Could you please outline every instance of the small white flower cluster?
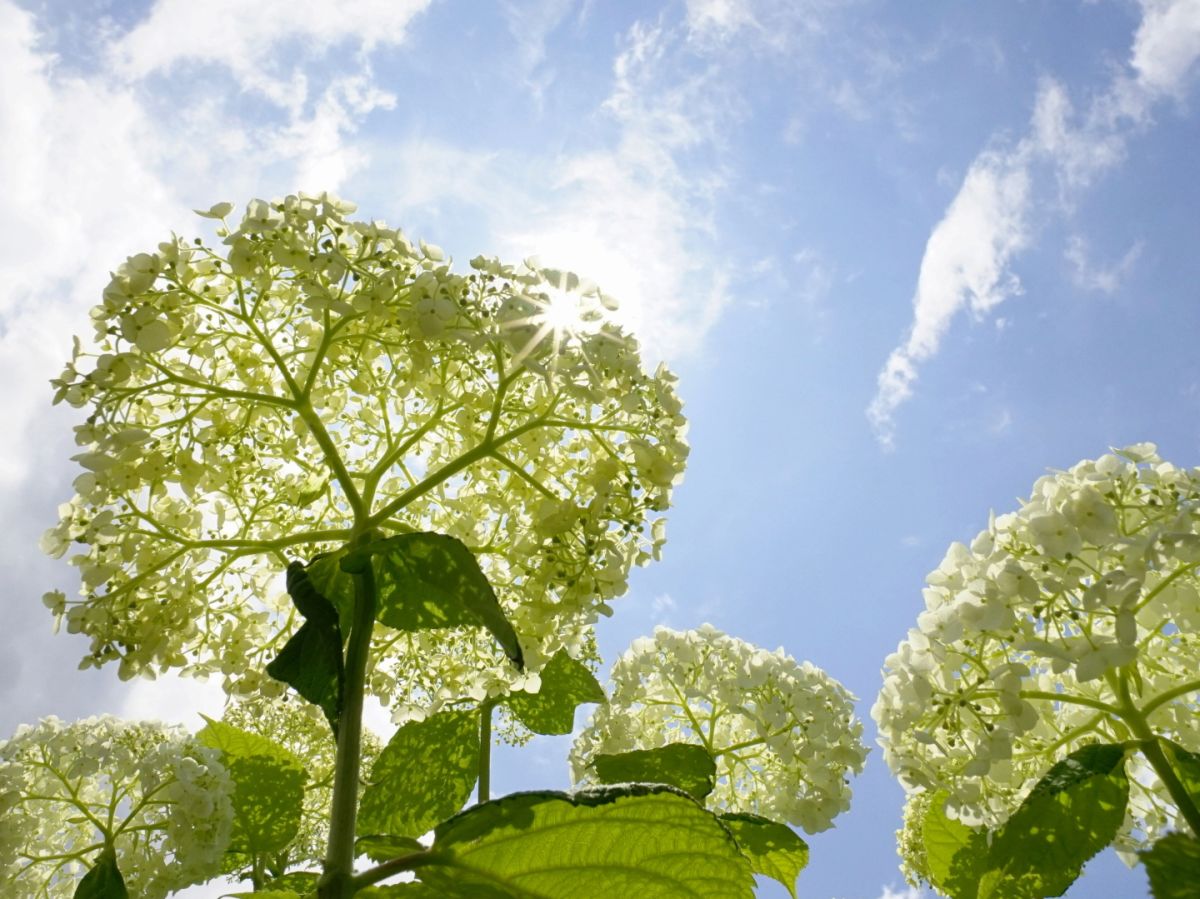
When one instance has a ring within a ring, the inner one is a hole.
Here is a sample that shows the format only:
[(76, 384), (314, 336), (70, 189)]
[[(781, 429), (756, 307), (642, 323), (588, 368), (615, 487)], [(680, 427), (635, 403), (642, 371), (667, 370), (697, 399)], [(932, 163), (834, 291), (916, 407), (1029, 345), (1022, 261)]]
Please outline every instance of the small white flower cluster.
[[(1055, 762), (1088, 741), (1123, 742), (1136, 735), (1134, 720), (1194, 751), (1200, 749), (1200, 577), (1200, 469), (1185, 470), (1161, 461), (1153, 444), (1138, 444), (1040, 479), (1017, 512), (995, 517), (969, 546), (953, 543), (938, 569), (930, 574), (918, 625), (886, 660), (883, 687), (873, 710), (887, 762), (907, 790), (948, 790), (949, 812), (969, 824), (999, 825), (1009, 816), (1036, 780)], [(1173, 803), (1148, 767), (1131, 780), (1130, 811), (1122, 838), (1126, 847), (1162, 831), (1174, 821)]]
[(215, 751), (205, 748), (181, 728), (150, 723), (126, 722), (106, 715), (66, 724), (51, 716), (35, 726), (22, 726), (11, 739), (0, 744), (0, 894), (25, 897), (71, 897), (81, 877), (107, 843), (115, 848), (117, 862), (131, 896), (158, 899), (177, 889), (209, 879), (220, 872), (222, 857), (229, 842), (233, 815), (231, 782)]
[[(261, 672), (286, 638), (282, 570), (288, 558), (306, 559), (342, 546), (357, 527), (389, 534), (417, 529), (451, 534), (474, 549), (513, 621), (532, 671), (565, 646), (578, 653), (596, 616), (625, 591), (629, 568), (656, 558), (665, 540), (662, 517), (687, 456), (686, 425), (670, 371), (643, 372), (636, 341), (604, 316), (612, 300), (570, 274), (476, 258), (469, 273), (454, 272), (442, 251), (379, 223), (350, 220), (354, 206), (327, 195), (297, 195), (275, 202), (251, 201), (242, 222), (219, 227), (224, 247), (172, 240), (119, 266), (93, 315), (95, 350), (80, 344), (55, 386), (57, 399), (90, 412), (76, 434), (83, 471), (42, 546), (52, 556), (68, 555), (81, 574), (80, 596), (48, 593), (44, 602), (72, 631), (92, 638), (87, 664), (119, 663), (121, 677), (174, 668), (223, 677), (230, 693), (278, 690)], [(397, 696), (427, 705), (506, 689), (506, 666), (487, 635), (397, 634), (380, 632), (370, 686), (386, 702)], [(223, 202), (201, 215), (224, 220), (233, 207)]]
[(612, 668), (609, 702), (599, 706), (571, 750), (573, 780), (587, 781), (591, 760), (597, 755), (656, 748), (674, 743), (703, 744), (717, 764), (717, 783), (706, 804), (720, 811), (753, 813), (799, 826), (811, 834), (829, 828), (834, 817), (849, 807), (851, 795), (847, 774), (861, 772), (867, 752), (862, 743), (862, 724), (853, 716), (853, 698), (842, 685), (808, 662), (798, 662), (780, 650), (769, 652), (707, 626), (684, 632), (658, 627), (652, 638), (637, 639)]

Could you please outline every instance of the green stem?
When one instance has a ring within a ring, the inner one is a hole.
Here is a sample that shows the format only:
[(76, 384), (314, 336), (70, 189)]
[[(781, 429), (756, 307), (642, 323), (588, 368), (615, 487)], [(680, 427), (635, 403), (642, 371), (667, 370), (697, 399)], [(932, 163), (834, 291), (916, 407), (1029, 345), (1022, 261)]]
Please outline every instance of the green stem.
[(1195, 836), (1200, 837), (1200, 810), (1186, 788), (1180, 780), (1167, 756), (1163, 751), (1160, 739), (1152, 730), (1144, 713), (1135, 706), (1129, 692), (1126, 675), (1122, 672), (1116, 685), (1121, 703), (1121, 716), (1138, 740), (1138, 745), (1145, 757), (1157, 774), (1175, 803), (1179, 813), (1189, 825)]
[(495, 704), (492, 700), (485, 700), (480, 707), (480, 749), (478, 773), (477, 803), (487, 802), (490, 797), (490, 763), (492, 736), (492, 715)]
[(323, 873), (318, 889), (319, 899), (350, 899), (358, 889), (353, 880), (354, 851), (361, 752), (362, 720), (366, 675), (377, 600), (375, 579), (372, 565), (368, 561), (360, 570), (354, 572), (355, 596), (354, 617), (347, 650), (343, 702), (339, 721), (329, 840)]

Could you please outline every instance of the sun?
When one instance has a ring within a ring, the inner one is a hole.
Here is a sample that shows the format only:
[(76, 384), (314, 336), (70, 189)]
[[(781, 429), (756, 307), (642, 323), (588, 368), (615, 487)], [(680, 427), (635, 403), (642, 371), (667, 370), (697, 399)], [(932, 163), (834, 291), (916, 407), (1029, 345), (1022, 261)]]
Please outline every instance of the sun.
[(520, 364), (546, 341), (551, 342), (552, 356), (557, 357), (564, 346), (585, 336), (599, 332), (603, 324), (617, 307), (616, 301), (600, 292), (594, 285), (582, 281), (575, 274), (549, 269), (537, 269), (544, 281), (537, 289), (522, 296), (527, 314), (507, 321), (504, 327), (508, 329), (519, 329), (528, 335), (514, 359), (514, 364)]

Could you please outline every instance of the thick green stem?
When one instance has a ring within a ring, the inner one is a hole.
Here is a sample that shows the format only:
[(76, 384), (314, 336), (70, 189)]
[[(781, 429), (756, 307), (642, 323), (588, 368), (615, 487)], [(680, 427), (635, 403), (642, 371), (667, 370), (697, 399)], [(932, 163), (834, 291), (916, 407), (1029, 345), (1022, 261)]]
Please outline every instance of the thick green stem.
[(318, 892), (319, 899), (348, 899), (358, 890), (353, 881), (354, 848), (361, 752), (362, 719), (366, 674), (377, 602), (376, 587), (372, 565), (369, 561), (354, 573), (355, 593), (354, 617), (347, 650), (343, 702), (339, 723), (328, 848)]
[(1151, 733), (1149, 738), (1143, 739), (1139, 744), (1142, 752), (1156, 772), (1174, 801), (1181, 816), (1186, 820), (1194, 835), (1200, 838), (1200, 810), (1184, 785), (1177, 776), (1171, 763), (1163, 751), (1160, 741)]
[(489, 801), (490, 796), (490, 764), (492, 737), (492, 715), (494, 707), (494, 702), (485, 700), (480, 707), (480, 750), (478, 772), (477, 802), (481, 803)]
[(1126, 677), (1122, 673), (1117, 685), (1122, 707), (1121, 716), (1138, 740), (1138, 745), (1145, 757), (1157, 774), (1175, 803), (1179, 813), (1196, 836), (1200, 838), (1200, 809), (1178, 776), (1171, 762), (1164, 752), (1159, 738), (1151, 728), (1144, 713), (1135, 706), (1129, 692)]

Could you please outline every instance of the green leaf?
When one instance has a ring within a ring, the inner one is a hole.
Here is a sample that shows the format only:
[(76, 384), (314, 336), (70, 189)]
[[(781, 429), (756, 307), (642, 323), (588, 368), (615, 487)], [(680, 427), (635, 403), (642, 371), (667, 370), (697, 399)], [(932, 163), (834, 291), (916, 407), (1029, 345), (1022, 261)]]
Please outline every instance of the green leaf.
[(947, 793), (939, 792), (932, 797), (921, 825), (921, 837), (925, 852), (926, 875), (933, 886), (953, 899), (974, 899), (981, 879), (987, 870), (987, 836), (985, 831), (970, 827), (948, 817), (945, 812)]
[(265, 889), (248, 892), (242, 892), (226, 894), (221, 898), (231, 897), (229, 899), (303, 899), (304, 894), (288, 889), (277, 889), (263, 888)]
[(432, 826), (460, 810), (469, 798), (477, 778), (480, 751), (478, 710), (471, 709), (440, 712), (422, 721), (408, 723), (399, 728), (373, 764), (369, 785), (363, 792), (356, 831), (361, 835), (388, 834), (415, 837), (427, 832)]
[(228, 851), (253, 855), (277, 852), (287, 847), (295, 837), (300, 825), (305, 783), (308, 775), (302, 762), (288, 750), (267, 738), (206, 717), (207, 725), (196, 735), (201, 743), (222, 753), (222, 760), (229, 771), (234, 784), (233, 802), (234, 812), (233, 834)]
[(689, 896), (710, 899), (751, 899), (754, 885), (752, 869), (724, 825), (692, 799), (669, 787), (636, 785), (619, 788), (605, 787), (571, 793), (545, 792), (518, 793), (471, 808), (438, 826), (429, 864), (418, 869), (418, 876), (448, 899), (578, 899), (582, 897), (636, 897), (640, 899), (676, 899)]
[(1061, 896), (1078, 877), (1085, 863), (1113, 841), (1123, 821), (1128, 797), (1128, 781), (1124, 770), (1125, 749), (1119, 745), (1093, 744), (1080, 748), (1053, 766), (994, 836), (988, 858), (990, 869), (1001, 873), (989, 895), (1013, 899)]
[(685, 743), (673, 743), (655, 749), (634, 751), (617, 754), (599, 754), (592, 759), (591, 766), (601, 783), (609, 784), (632, 783), (650, 783), (667, 784), (682, 790), (701, 801), (712, 791), (715, 781), (716, 768), (714, 760), (703, 746)]
[(302, 895), (311, 892), (315, 892), (320, 876), (318, 872), (297, 871), (285, 874), (277, 878), (271, 879), (264, 884), (262, 889), (268, 891), (292, 891)]
[(1184, 833), (1176, 832), (1163, 837), (1148, 850), (1138, 852), (1146, 869), (1154, 899), (1197, 899), (1200, 895), (1200, 840)]
[(1160, 738), (1163, 749), (1177, 775), (1189, 794), (1200, 803), (1200, 754), (1194, 753), (1172, 741)]
[(368, 887), (356, 893), (356, 899), (390, 899), (395, 896), (401, 899), (442, 899), (443, 894), (420, 882), (406, 882), (394, 884)]
[(740, 850), (749, 859), (753, 872), (773, 879), (785, 886), (792, 897), (796, 897), (795, 883), (800, 873), (808, 863), (809, 851), (807, 844), (788, 826), (756, 815), (739, 813), (722, 814), (719, 819), (731, 832)]
[(129, 894), (122, 876), (118, 868), (115, 852), (111, 846), (107, 846), (102, 851), (93, 866), (80, 881), (74, 894), (74, 899), (128, 899)]
[(586, 664), (572, 658), (564, 651), (559, 651), (547, 664), (541, 674), (541, 686), (538, 694), (514, 693), (504, 698), (504, 702), (518, 720), (534, 733), (546, 735), (563, 735), (572, 732), (576, 707), (583, 703), (600, 703), (606, 700), (605, 692)]
[(314, 560), (308, 568), (313, 585), (337, 607), (344, 630), (348, 625), (354, 601), (353, 578), (340, 567), (344, 558), (352, 565), (365, 553), (369, 554), (374, 566), (378, 597), (377, 621), (387, 626), (404, 631), (480, 626), (487, 628), (517, 667), (523, 667), (523, 656), (517, 636), (471, 550), (456, 538), (428, 532), (415, 532), (396, 535), (355, 549), (353, 559), (344, 551)]
[(370, 835), (360, 837), (356, 840), (355, 849), (355, 855), (366, 855), (374, 862), (382, 862), (414, 852), (425, 850), (424, 846), (416, 838), (388, 835)]
[(266, 668), (268, 675), (290, 685), (304, 698), (320, 707), (336, 736), (342, 707), (344, 684), (343, 642), (337, 609), (313, 584), (305, 567), (300, 562), (291, 562), (287, 572), (287, 589), (295, 605), (306, 621), (288, 641), (280, 653)]

